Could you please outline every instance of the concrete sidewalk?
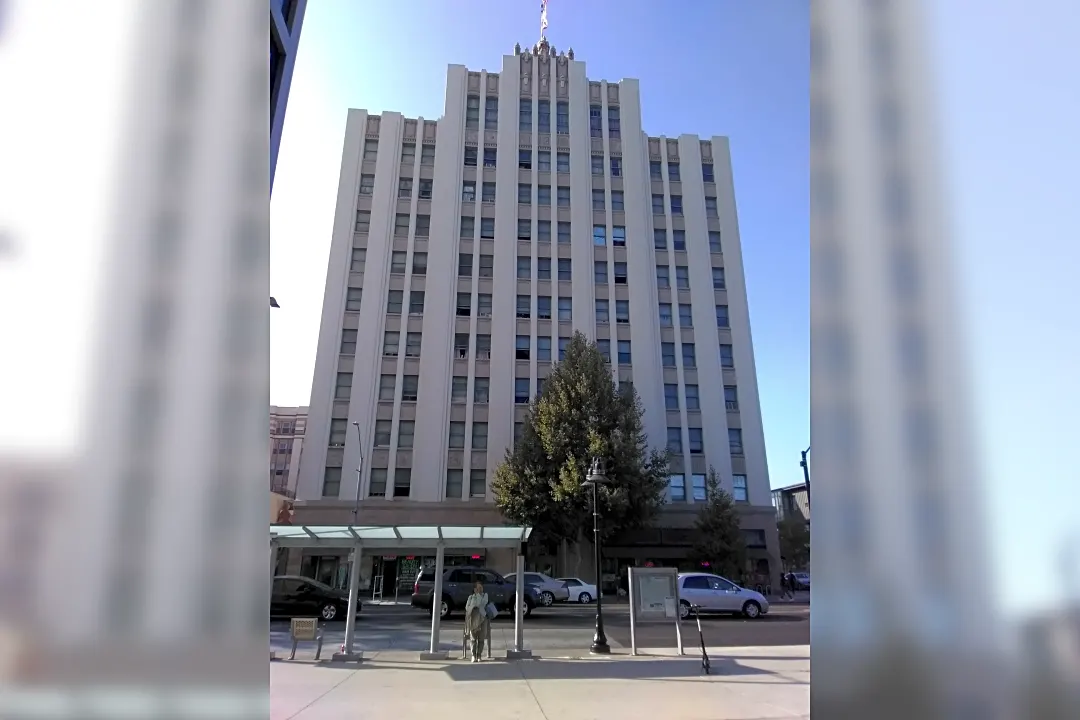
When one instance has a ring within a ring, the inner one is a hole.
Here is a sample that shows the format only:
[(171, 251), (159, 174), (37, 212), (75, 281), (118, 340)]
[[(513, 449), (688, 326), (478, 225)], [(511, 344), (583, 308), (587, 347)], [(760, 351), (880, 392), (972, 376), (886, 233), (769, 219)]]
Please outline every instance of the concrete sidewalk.
[(521, 720), (588, 720), (605, 718), (660, 717), (672, 720), (801, 720), (809, 718), (809, 646), (759, 648), (718, 648), (711, 652), (712, 675), (702, 675), (700, 656), (677, 657), (674, 649), (643, 650), (646, 656), (632, 657), (622, 651), (610, 657), (594, 657), (577, 651), (546, 650), (542, 659), (518, 662), (495, 659), (477, 664), (457, 660), (433, 663), (420, 662), (412, 652), (376, 652), (360, 665), (301, 662), (271, 662), (270, 667), (271, 720), (337, 720), (341, 718), (383, 720), (388, 717), (437, 717), (441, 720), (474, 719), (479, 716)]

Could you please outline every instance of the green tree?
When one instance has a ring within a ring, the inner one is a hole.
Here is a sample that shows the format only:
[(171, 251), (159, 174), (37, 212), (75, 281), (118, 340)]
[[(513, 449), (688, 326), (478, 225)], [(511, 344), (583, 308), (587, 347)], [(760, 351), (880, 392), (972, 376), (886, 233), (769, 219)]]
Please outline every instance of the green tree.
[(793, 570), (803, 569), (808, 565), (810, 558), (810, 533), (805, 520), (801, 517), (789, 517), (778, 522), (778, 530), (780, 551), (783, 562), (786, 568)]
[(710, 571), (738, 581), (745, 567), (746, 549), (741, 530), (740, 514), (731, 495), (722, 488), (716, 470), (710, 466), (706, 482), (707, 500), (700, 510), (695, 523), (696, 534), (693, 549), (694, 557), (701, 562), (709, 562)]
[(600, 489), (603, 538), (622, 531), (647, 526), (663, 503), (667, 482), (667, 455), (650, 449), (642, 425), (643, 408), (632, 387), (620, 392), (613, 380), (611, 371), (595, 344), (589, 342), (581, 333), (575, 333), (568, 343), (564, 359), (554, 366), (541, 394), (533, 400), (524, 423), (522, 434), (495, 472), (492, 486), (498, 508), (509, 522), (535, 528), (530, 542), (553, 552), (562, 542), (574, 544), (591, 535), (591, 489), (583, 484), (594, 456), (606, 459), (608, 483)]

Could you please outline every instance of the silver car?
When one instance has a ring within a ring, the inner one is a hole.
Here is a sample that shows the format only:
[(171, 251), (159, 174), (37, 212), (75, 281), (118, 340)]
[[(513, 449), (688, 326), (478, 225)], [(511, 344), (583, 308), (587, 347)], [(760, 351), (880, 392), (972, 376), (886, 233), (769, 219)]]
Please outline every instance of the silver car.
[(769, 604), (765, 597), (756, 591), (743, 588), (720, 576), (706, 573), (680, 573), (678, 577), (680, 600), (680, 616), (686, 618), (690, 613), (692, 604), (698, 606), (702, 613), (724, 613), (741, 614), (750, 619), (757, 618), (769, 612)]
[[(524, 572), (524, 584), (536, 587), (540, 593), (541, 601), (544, 606), (550, 606), (555, 602), (565, 602), (569, 600), (570, 592), (565, 582), (553, 578), (542, 573), (532, 572)], [(516, 572), (505, 576), (508, 581), (516, 583)]]

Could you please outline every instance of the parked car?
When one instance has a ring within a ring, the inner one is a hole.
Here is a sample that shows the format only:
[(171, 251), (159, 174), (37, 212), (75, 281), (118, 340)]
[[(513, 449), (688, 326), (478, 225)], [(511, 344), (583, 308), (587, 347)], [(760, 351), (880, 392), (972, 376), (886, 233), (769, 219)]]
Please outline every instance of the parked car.
[(565, 583), (569, 591), (570, 600), (584, 604), (591, 603), (597, 596), (596, 586), (578, 578), (561, 578), (560, 581)]
[[(570, 599), (569, 589), (563, 581), (552, 578), (546, 574), (534, 572), (526, 572), (524, 575), (525, 583), (538, 588), (540, 592), (541, 602), (545, 607), (551, 606), (554, 602), (564, 602)], [(506, 580), (512, 583), (516, 583), (516, 573), (512, 573), (506, 576)]]
[(807, 572), (794, 572), (796, 583), (796, 587), (793, 589), (800, 590), (810, 590), (810, 574)]
[[(285, 575), (274, 577), (271, 596), (270, 611), (271, 617), (317, 617), (324, 621), (344, 620), (348, 610), (348, 591), (336, 589), (310, 578)], [(362, 604), (358, 596), (356, 610), (358, 616), (362, 609)]]
[[(457, 567), (448, 569), (444, 572), (442, 586), (442, 596), (440, 604), (440, 617), (447, 618), (456, 609), (464, 609), (468, 599), (472, 593), (476, 581), (482, 582), (490, 601), (501, 611), (511, 611), (514, 605), (516, 587), (514, 583), (490, 569), (475, 567)], [(433, 605), (435, 570), (429, 567), (418, 572), (411, 598), (411, 606), (431, 611)], [(535, 607), (541, 603), (540, 591), (526, 584), (524, 598), (523, 616), (529, 617)]]
[(763, 595), (755, 591), (741, 587), (721, 576), (704, 573), (679, 573), (678, 581), (680, 599), (679, 604), (680, 617), (686, 618), (690, 613), (690, 605), (697, 605), (702, 613), (724, 613), (741, 614), (751, 619), (755, 619), (769, 612), (769, 603)]

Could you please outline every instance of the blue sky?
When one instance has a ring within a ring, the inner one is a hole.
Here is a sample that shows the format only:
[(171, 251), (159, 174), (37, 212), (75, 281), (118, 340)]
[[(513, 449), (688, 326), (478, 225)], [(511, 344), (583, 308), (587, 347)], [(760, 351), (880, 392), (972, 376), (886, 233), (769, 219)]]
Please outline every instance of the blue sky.
[[(808, 228), (808, 9), (804, 3), (779, 0), (695, 3), (693, 14), (665, 12), (657, 3), (550, 0), (548, 40), (560, 49), (573, 48), (591, 78), (613, 81), (628, 77), (640, 79), (644, 128), (649, 134), (675, 136), (683, 133), (730, 136), (751, 317), (772, 485), (779, 486), (801, 481), (798, 452), (807, 446), (809, 433)], [(423, 2), (424, 14), (408, 12), (417, 5), (345, 0), (314, 0), (308, 4), (279, 161), (275, 199), (290, 192), (289, 168), (315, 162), (298, 154), (323, 151), (310, 148), (313, 109), (304, 105), (319, 102), (325, 143), (336, 150), (332, 176), (335, 183), (346, 109), (352, 107), (434, 118), (443, 114), (446, 65), (460, 63), (472, 69), (497, 70), (516, 42), (532, 44), (539, 36), (539, 2), (514, 1)], [(279, 404), (307, 404), (310, 379), (297, 372), (293, 381), (275, 381), (273, 401)], [(325, 254), (318, 258), (317, 302), (321, 302)], [(288, 277), (275, 271), (274, 293), (281, 299)], [(288, 298), (288, 303), (310, 312), (310, 299)], [(313, 253), (325, 241), (309, 227)], [(277, 267), (297, 270), (292, 260), (281, 260)]]

